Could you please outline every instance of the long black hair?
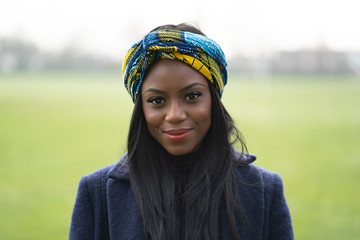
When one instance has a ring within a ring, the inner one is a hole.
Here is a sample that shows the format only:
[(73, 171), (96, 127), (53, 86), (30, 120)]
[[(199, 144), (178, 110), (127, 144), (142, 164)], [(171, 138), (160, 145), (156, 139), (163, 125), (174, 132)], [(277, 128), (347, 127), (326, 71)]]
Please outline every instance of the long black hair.
[[(235, 175), (235, 166), (247, 164), (235, 159), (232, 143), (236, 141), (240, 143), (243, 153), (247, 152), (246, 146), (240, 133), (222, 103), (216, 88), (208, 83), (212, 99), (211, 110), (211, 125), (196, 154), (196, 158), (193, 166), (189, 173), (187, 183), (182, 197), (185, 202), (185, 209), (181, 209), (185, 214), (184, 226), (180, 226), (180, 218), (176, 202), (177, 183), (167, 167), (165, 155), (161, 146), (149, 133), (142, 107), (142, 98), (140, 93), (135, 103), (128, 136), (128, 162), (131, 184), (140, 212), (146, 233), (149, 239), (164, 240), (180, 238), (180, 231), (184, 231), (184, 239), (220, 239), (220, 229), (223, 213), (226, 212), (234, 238), (240, 240), (239, 231), (236, 223), (239, 216), (247, 225), (251, 229), (250, 225), (240, 206)], [(167, 25), (155, 29), (173, 29), (198, 33), (198, 29), (185, 24), (179, 25)], [(181, 26), (180, 30), (177, 26)]]

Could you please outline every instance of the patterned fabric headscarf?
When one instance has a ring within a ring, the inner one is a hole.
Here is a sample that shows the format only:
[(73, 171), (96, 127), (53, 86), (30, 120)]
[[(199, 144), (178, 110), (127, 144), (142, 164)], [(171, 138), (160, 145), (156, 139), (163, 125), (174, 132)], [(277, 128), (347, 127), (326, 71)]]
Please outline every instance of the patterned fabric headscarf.
[(141, 40), (135, 43), (126, 54), (123, 65), (124, 84), (134, 103), (140, 90), (146, 72), (154, 62), (161, 58), (177, 59), (189, 65), (199, 72), (214, 85), (221, 97), (223, 89), (227, 82), (227, 63), (223, 52), (219, 45), (214, 41), (202, 35), (187, 32), (172, 30), (160, 30), (149, 33)]

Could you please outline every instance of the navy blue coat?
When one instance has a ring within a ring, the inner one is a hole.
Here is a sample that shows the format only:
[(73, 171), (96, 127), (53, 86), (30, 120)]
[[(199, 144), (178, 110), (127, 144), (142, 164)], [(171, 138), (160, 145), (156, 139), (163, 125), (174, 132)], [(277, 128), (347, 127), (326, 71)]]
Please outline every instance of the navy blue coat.
[[(72, 215), (69, 237), (70, 240), (89, 239), (114, 239), (137, 240), (146, 239), (144, 232), (141, 218), (134, 195), (131, 188), (128, 170), (119, 171), (128, 156), (125, 154), (118, 163), (108, 166), (81, 178), (79, 185), (75, 204)], [(238, 187), (241, 204), (243, 210), (254, 229), (259, 239), (263, 239), (290, 240), (294, 238), (291, 220), (289, 210), (283, 192), (283, 184), (279, 175), (268, 171), (252, 164), (246, 167), (237, 167), (236, 171), (238, 183)], [(221, 226), (221, 239), (233, 239), (227, 219), (224, 213)], [(256, 239), (241, 220), (242, 219), (238, 219), (238, 225), (242, 239)]]

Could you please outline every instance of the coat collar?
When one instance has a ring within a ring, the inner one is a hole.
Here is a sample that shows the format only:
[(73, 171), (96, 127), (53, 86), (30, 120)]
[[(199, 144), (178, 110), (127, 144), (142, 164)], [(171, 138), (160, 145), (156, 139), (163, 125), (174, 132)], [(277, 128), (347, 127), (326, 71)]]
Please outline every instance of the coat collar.
[(129, 181), (130, 181), (129, 170), (128, 166), (127, 165), (128, 153), (125, 153), (116, 164), (112, 167), (108, 173), (108, 176), (109, 178), (118, 179)]
[(249, 153), (244, 153), (238, 150), (233, 147), (234, 154), (235, 156), (235, 160), (236, 160), (243, 163), (247, 164), (247, 165), (252, 163), (258, 158), (254, 155)]

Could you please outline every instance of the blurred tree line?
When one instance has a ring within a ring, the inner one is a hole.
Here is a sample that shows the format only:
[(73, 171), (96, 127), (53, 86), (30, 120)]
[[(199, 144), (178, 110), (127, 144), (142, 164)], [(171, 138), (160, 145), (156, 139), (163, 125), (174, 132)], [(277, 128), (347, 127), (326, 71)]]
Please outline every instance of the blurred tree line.
[[(323, 44), (313, 49), (302, 49), (294, 51), (279, 51), (274, 53), (251, 58), (238, 54), (228, 60), (229, 70), (233, 72), (263, 74), (279, 73), (300, 74), (304, 73), (309, 74), (351, 74), (360, 75), (360, 52), (346, 52), (334, 51)], [(21, 38), (11, 37), (0, 39), (0, 72), (32, 71), (51, 70), (75, 70), (98, 71), (121, 71), (121, 61), (112, 59), (108, 57), (96, 55), (79, 51), (76, 47), (71, 45), (56, 53), (52, 53), (41, 50), (34, 44)]]
[(234, 71), (243, 72), (254, 72), (267, 74), (268, 73), (305, 74), (354, 74), (360, 76), (360, 52), (334, 51), (323, 44), (311, 49), (302, 49), (291, 51), (277, 51), (270, 55), (265, 55), (250, 59), (239, 55), (236, 56), (229, 61), (229, 68)]
[(121, 62), (102, 56), (87, 53), (83, 53), (76, 49), (76, 46), (69, 46), (58, 52), (52, 53), (41, 50), (34, 44), (28, 41), (18, 38), (2, 38), (0, 41), (0, 72), (32, 71), (51, 70), (81, 70), (98, 71), (121, 70)]

